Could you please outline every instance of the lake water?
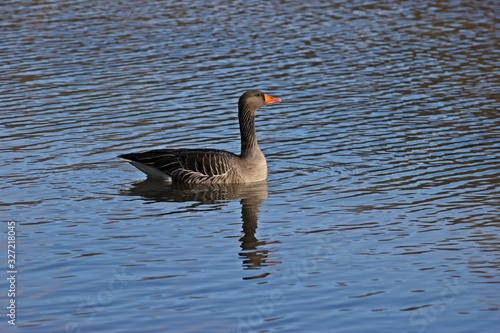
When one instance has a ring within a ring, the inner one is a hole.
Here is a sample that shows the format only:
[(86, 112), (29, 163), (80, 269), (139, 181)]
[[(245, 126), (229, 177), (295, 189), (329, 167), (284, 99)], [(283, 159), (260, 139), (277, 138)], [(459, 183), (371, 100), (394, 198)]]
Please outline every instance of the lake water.
[[(500, 321), (500, 79), (500, 4), (496, 1), (255, 1), (115, 1), (4, 1), (0, 4), (1, 200), (2, 231), (1, 332), (498, 332)], [(237, 119), (237, 97), (255, 87), (284, 101), (258, 110), (257, 133), (270, 170), (267, 182), (242, 186), (182, 187), (147, 180), (141, 172), (116, 158), (117, 154), (157, 148), (215, 148), (238, 152), (240, 146)], [(16, 227), (16, 297), (8, 297), (7, 226), (12, 220)], [(7, 303), (16, 300), (16, 326), (9, 324)]]

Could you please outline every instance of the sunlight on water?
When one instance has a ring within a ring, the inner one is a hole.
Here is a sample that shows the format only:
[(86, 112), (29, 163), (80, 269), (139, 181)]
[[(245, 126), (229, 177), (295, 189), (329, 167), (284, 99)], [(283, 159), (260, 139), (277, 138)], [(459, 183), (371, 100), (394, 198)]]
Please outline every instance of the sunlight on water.
[[(16, 328), (2, 318), (0, 331), (95, 332), (101, 331), (250, 332), (424, 332), (465, 331), (496, 332), (500, 300), (498, 296), (500, 140), (498, 69), (498, 4), (493, 1), (387, 1), (383, 2), (217, 1), (208, 6), (185, 1), (142, 1), (59, 2), (47, 1), (2, 2), (0, 31), (2, 82), (0, 95), (3, 111), (0, 123), (3, 222), (16, 221), (19, 289)], [(145, 180), (143, 174), (115, 157), (121, 153), (158, 148), (216, 148), (238, 153), (240, 148), (236, 101), (244, 91), (258, 88), (284, 101), (257, 113), (257, 135), (268, 164), (268, 181), (244, 186), (185, 187)]]

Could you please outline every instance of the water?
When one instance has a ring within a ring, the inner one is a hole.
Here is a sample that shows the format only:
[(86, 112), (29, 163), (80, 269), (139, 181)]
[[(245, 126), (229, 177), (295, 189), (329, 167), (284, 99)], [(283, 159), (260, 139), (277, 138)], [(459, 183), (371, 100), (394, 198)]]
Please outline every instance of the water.
[[(7, 222), (16, 221), (17, 248), (16, 327), (7, 323), (7, 280), (1, 279), (2, 332), (326, 332), (495, 332), (500, 322), (499, 263), (500, 146), (499, 97), (499, 4), (494, 1), (321, 1), (215, 2), (211, 5), (185, 1), (122, 1), (5, 1), (0, 4), (1, 134), (2, 251), (7, 252)], [(115, 158), (119, 153), (165, 147), (216, 148), (239, 152), (236, 100), (248, 88), (259, 88), (284, 102), (260, 109), (257, 120), (259, 142), (268, 160), (269, 181), (245, 186), (171, 187), (145, 180), (139, 171)]]

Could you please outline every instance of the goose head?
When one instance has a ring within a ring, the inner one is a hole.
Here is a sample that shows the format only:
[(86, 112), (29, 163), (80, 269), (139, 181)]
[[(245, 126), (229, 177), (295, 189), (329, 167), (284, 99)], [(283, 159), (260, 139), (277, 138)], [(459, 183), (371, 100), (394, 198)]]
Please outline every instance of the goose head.
[(239, 110), (246, 110), (250, 111), (255, 112), (261, 107), (268, 104), (278, 103), (282, 101), (279, 98), (268, 95), (259, 90), (249, 90), (242, 95), (239, 100), (238, 104)]

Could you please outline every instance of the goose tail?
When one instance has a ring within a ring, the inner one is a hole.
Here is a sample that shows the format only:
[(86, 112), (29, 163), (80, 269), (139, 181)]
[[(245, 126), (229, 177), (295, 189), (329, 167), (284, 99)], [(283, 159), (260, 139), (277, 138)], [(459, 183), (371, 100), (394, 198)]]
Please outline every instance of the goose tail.
[(171, 182), (172, 180), (170, 176), (159, 170), (155, 168), (137, 161), (134, 159), (133, 154), (122, 154), (117, 157), (121, 159), (128, 162), (135, 167), (144, 173), (149, 177), (147, 178), (159, 179), (163, 180), (167, 182)]

